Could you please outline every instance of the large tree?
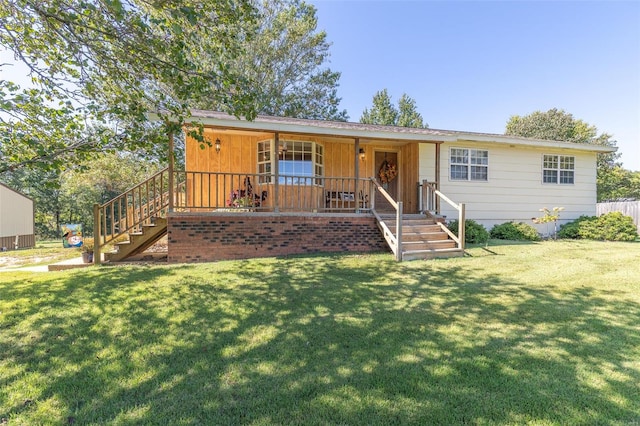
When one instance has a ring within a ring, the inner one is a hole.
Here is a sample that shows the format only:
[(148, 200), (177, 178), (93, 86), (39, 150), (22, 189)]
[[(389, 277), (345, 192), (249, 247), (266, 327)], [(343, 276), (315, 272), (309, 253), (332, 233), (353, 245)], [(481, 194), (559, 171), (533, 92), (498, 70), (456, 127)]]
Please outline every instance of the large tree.
[(374, 95), (371, 109), (365, 108), (360, 119), (360, 123), (398, 126), (418, 128), (427, 128), (428, 126), (423, 120), (421, 114), (417, 112), (416, 101), (404, 93), (400, 99), (397, 107), (393, 104), (386, 88)]
[[(249, 0), (211, 2), (203, 0), (175, 2), (131, 0), (0, 0), (0, 45), (12, 51), (17, 59), (29, 67), (34, 89), (21, 90), (8, 81), (0, 82), (0, 101), (5, 114), (0, 117), (0, 173), (28, 165), (46, 166), (58, 170), (79, 153), (104, 149), (151, 147), (169, 130), (177, 128), (188, 119), (190, 105), (204, 98), (213, 99), (228, 112), (250, 118), (254, 116), (256, 95), (244, 75), (227, 65), (241, 53), (253, 34), (245, 29), (255, 21), (255, 10)], [(160, 126), (150, 122), (146, 115), (150, 110), (158, 113)]]
[[(346, 110), (339, 109), (340, 99), (337, 95), (338, 81), (341, 73), (332, 71), (326, 66), (330, 53), (325, 31), (317, 31), (316, 7), (299, 0), (254, 0), (259, 15), (253, 26), (247, 27), (255, 36), (244, 43), (244, 52), (228, 63), (230, 67), (255, 85), (258, 97), (256, 110), (259, 114), (314, 119), (323, 119), (345, 121), (348, 117)], [(219, 99), (213, 98), (201, 105), (208, 109), (219, 109), (223, 107)]]
[[(532, 138), (580, 143), (586, 143), (612, 147), (617, 146), (611, 135), (604, 133), (598, 134), (598, 128), (579, 119), (574, 118), (572, 114), (568, 113), (563, 110), (554, 108), (545, 112), (537, 111), (525, 116), (512, 115), (506, 125), (505, 134)], [(621, 154), (615, 153), (609, 154), (599, 154), (598, 159), (597, 179), (598, 187), (598, 200), (606, 199), (611, 197), (610, 186), (607, 182), (612, 181), (611, 173), (621, 166), (616, 162)]]
[(626, 199), (633, 199), (640, 200), (640, 171), (632, 171), (625, 169), (619, 165), (615, 165), (606, 173), (600, 176), (598, 184), (598, 197), (599, 201)]

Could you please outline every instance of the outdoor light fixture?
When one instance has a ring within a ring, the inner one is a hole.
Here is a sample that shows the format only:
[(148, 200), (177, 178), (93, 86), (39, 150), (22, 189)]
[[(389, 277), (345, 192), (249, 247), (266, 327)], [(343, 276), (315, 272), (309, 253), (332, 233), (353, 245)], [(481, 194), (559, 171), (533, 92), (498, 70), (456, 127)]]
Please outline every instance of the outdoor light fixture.
[(221, 148), (221, 142), (219, 138), (217, 138), (215, 142), (215, 149), (217, 153), (219, 153)]
[(364, 160), (365, 158), (365, 152), (364, 148), (360, 148), (359, 151), (359, 155), (361, 160)]

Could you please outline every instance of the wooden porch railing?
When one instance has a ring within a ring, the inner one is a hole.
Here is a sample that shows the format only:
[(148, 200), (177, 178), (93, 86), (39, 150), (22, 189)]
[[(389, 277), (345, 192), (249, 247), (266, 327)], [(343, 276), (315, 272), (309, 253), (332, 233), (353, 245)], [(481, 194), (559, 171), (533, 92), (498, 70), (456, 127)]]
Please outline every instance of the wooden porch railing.
[(443, 223), (439, 222), (439, 226), (455, 241), (459, 249), (464, 250), (465, 244), (465, 203), (456, 204), (441, 192), (438, 189), (435, 183), (430, 183), (425, 179), (420, 186), (421, 190), (421, 206), (420, 210), (433, 216), (441, 215), (441, 200), (453, 207), (458, 213), (458, 234), (457, 236), (448, 229)]
[(396, 202), (388, 193), (374, 178), (370, 178), (370, 182), (375, 189), (383, 195), (390, 204), (396, 211), (396, 231), (395, 236), (393, 233), (375, 210), (375, 205), (372, 205), (371, 211), (374, 215), (386, 241), (394, 254), (396, 261), (402, 261), (402, 228), (403, 202), (400, 201)]
[(370, 202), (373, 198), (373, 189), (369, 180), (350, 177), (279, 176), (250, 173), (224, 173), (189, 171), (175, 171), (174, 180), (183, 184), (176, 189), (174, 207), (175, 211), (249, 211), (258, 212), (262, 211), (285, 212), (357, 212), (370, 210)]
[[(151, 223), (155, 217), (165, 217), (171, 205), (174, 211), (221, 211), (326, 212), (341, 213), (369, 211), (374, 198), (374, 189), (369, 180), (349, 177), (280, 176), (277, 180), (274, 175), (243, 173), (226, 173), (175, 171), (171, 180), (167, 168), (106, 203), (94, 205), (94, 260), (100, 264), (102, 248), (123, 235), (141, 231), (143, 226)], [(170, 192), (170, 181), (174, 187)]]
[(440, 215), (440, 200), (435, 192), (439, 190), (437, 183), (425, 180), (418, 184), (418, 190), (420, 211), (425, 212), (430, 212), (431, 214)]
[(142, 226), (146, 224), (151, 224), (154, 218), (166, 216), (169, 203), (169, 179), (168, 169), (165, 168), (148, 179), (113, 199), (101, 205), (94, 204), (94, 263), (100, 263), (102, 248), (119, 237), (123, 235), (135, 232), (141, 232)]

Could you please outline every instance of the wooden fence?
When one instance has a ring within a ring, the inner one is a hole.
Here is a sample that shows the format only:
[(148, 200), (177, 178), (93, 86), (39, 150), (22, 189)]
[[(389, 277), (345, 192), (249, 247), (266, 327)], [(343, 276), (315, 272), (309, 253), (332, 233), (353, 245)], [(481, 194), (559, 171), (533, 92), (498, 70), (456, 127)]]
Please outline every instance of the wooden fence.
[(640, 232), (640, 201), (617, 201), (615, 202), (604, 202), (596, 204), (596, 214), (599, 216), (611, 212), (617, 211), (623, 213), (624, 215), (632, 217), (634, 222), (637, 227), (639, 234)]

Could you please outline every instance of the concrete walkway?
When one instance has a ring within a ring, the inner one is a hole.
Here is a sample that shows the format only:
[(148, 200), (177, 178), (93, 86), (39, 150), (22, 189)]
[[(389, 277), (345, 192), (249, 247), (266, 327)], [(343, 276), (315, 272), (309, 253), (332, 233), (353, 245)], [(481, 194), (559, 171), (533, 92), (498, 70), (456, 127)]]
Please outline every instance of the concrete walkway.
[(0, 268), (0, 272), (11, 272), (16, 271), (35, 272), (39, 272), (58, 271), (77, 268), (82, 268), (94, 265), (91, 263), (83, 263), (82, 257), (78, 257), (76, 258), (69, 259), (51, 264), (46, 265), (28, 266), (9, 266)]
[(53, 264), (47, 265), (48, 271), (58, 271), (70, 269), (81, 268), (93, 266), (93, 263), (84, 263), (81, 257), (69, 259), (59, 262)]
[[(76, 258), (68, 259), (47, 265), (27, 266), (6, 266), (0, 267), (0, 272), (21, 271), (36, 272), (60, 271), (64, 270), (89, 267), (94, 265), (94, 263), (84, 263), (81, 256)], [(166, 264), (167, 256), (166, 252), (145, 252), (140, 254), (133, 256), (125, 262), (119, 262), (115, 264), (137, 264), (141, 265), (158, 264)], [(104, 261), (104, 254), (102, 254), (103, 263)]]

